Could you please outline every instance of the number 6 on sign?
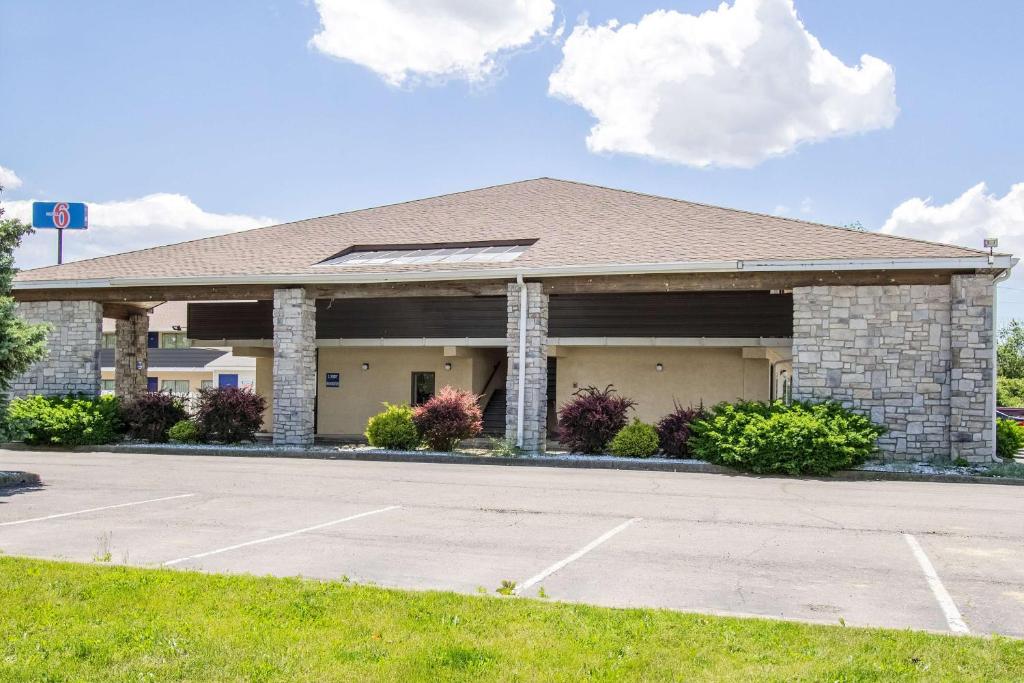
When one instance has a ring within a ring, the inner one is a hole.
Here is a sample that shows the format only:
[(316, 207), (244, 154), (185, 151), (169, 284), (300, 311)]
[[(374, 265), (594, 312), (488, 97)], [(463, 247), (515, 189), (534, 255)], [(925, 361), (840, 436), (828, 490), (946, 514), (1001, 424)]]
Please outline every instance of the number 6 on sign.
[(79, 230), (88, 229), (88, 207), (83, 203), (55, 202), (33, 202), (33, 227), (44, 229), (56, 229), (58, 237), (57, 264), (62, 264), (62, 255), (63, 233), (64, 229)]

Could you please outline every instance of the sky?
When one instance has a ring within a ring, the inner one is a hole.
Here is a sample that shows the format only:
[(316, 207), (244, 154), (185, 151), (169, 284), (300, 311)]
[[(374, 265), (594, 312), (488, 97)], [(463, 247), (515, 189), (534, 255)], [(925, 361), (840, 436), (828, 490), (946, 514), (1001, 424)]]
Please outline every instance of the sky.
[[(721, 3), (693, 0), (236, 0), (129, 3), (99, 0), (0, 0), (0, 199), (10, 215), (27, 217), (32, 199), (89, 202), (91, 229), (65, 238), (66, 261), (236, 230), (541, 176), (563, 178), (815, 221), (980, 247), (984, 236), (997, 236), (1001, 251), (1024, 254), (1024, 95), (1019, 30), (1024, 24), (1024, 2), (968, 3), (940, 0), (743, 0)], [(55, 235), (39, 230), (15, 255), (22, 269), (55, 263)], [(998, 319), (1024, 318), (1024, 266), (1000, 288)]]

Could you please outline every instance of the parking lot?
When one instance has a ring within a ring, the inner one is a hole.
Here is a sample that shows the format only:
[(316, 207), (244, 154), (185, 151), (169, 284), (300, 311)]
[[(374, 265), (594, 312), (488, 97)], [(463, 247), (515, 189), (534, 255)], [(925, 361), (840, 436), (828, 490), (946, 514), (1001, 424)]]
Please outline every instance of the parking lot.
[(71, 454), (0, 451), (0, 469), (26, 470), (42, 476), (42, 488), (0, 492), (0, 551), (13, 555), (211, 571), (350, 579), (384, 586), (493, 593), (505, 581), (514, 581), (519, 595), (614, 606), (649, 606), (701, 612), (966, 633), (1024, 636), (1024, 487), (906, 482), (847, 482), (663, 472), (96, 453)]

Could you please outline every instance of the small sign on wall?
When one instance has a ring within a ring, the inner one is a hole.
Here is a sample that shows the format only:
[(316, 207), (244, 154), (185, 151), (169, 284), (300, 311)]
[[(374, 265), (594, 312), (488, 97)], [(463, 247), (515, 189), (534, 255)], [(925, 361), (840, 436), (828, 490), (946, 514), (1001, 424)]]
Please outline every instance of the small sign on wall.
[(336, 388), (340, 387), (340, 372), (326, 372), (325, 375), (325, 386), (328, 388)]

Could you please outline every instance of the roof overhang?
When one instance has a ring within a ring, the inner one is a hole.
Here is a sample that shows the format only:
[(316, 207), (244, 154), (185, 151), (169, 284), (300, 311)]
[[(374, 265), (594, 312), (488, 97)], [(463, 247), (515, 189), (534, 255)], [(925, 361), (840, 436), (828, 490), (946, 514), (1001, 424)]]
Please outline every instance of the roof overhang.
[(949, 258), (879, 258), (857, 259), (689, 261), (643, 264), (596, 264), (592, 265), (450, 270), (385, 271), (366, 271), (318, 273), (124, 278), (14, 281), (14, 290), (34, 290), (130, 287), (243, 285), (283, 285), (358, 284), (500, 279), (618, 275), (684, 273), (850, 271), (895, 270), (927, 270), (946, 271), (969, 270), (1005, 271), (1014, 267), (1019, 260), (1008, 255)]

